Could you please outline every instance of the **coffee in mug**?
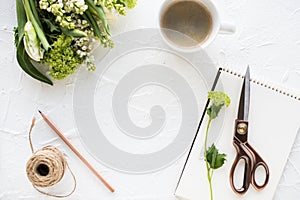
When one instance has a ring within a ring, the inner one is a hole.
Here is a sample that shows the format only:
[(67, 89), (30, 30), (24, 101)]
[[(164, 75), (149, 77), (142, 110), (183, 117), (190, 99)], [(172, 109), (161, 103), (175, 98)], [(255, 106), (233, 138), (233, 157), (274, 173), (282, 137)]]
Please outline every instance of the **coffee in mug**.
[(192, 0), (186, 0), (182, 1), (175, 1), (166, 7), (161, 17), (161, 28), (163, 28), (163, 34), (170, 40), (178, 45), (186, 47), (194, 46), (205, 42), (211, 33), (212, 29), (212, 17), (208, 9), (201, 2)]
[(159, 15), (159, 25), (161, 34), (165, 42), (171, 47), (176, 50), (184, 52), (193, 52), (206, 47), (213, 41), (218, 33), (235, 33), (235, 26), (229, 23), (221, 23), (220, 17), (218, 12), (215, 6), (211, 0), (165, 0), (161, 7)]

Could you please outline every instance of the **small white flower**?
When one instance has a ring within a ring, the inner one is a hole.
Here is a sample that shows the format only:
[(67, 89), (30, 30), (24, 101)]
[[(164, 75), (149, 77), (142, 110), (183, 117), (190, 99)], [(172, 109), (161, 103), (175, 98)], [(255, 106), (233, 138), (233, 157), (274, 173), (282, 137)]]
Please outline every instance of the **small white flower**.
[(87, 46), (82, 46), (81, 50), (82, 49), (84, 51), (88, 50), (87, 49)]
[(82, 20), (82, 25), (88, 24), (87, 23), (87, 21), (86, 20)]
[(57, 16), (56, 19), (56, 20), (60, 22), (62, 19), (62, 17), (61, 16)]
[(62, 2), (61, 2), (57, 4), (59, 6), (57, 7), (63, 8), (64, 6)]
[(83, 0), (77, 0), (76, 3), (78, 5), (85, 5), (85, 1)]

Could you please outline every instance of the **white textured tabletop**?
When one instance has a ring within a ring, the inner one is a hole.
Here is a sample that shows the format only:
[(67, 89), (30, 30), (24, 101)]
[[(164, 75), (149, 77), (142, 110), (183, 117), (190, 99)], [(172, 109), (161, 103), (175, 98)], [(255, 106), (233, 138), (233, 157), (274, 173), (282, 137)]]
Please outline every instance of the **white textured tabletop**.
[[(138, 200), (175, 200), (173, 193), (184, 162), (185, 155), (170, 166), (156, 172), (137, 175), (118, 172), (98, 163), (86, 150), (80, 140), (76, 129), (72, 105), (75, 77), (71, 77), (55, 83), (53, 87), (37, 82), (24, 73), (16, 63), (13, 30), (16, 25), (15, 2), (0, 0), (0, 7), (0, 196), (0, 200), (25, 199), (53, 199), (40, 194), (32, 187), (26, 176), (25, 169), (26, 163), (31, 154), (28, 142), (27, 134), (32, 117), (37, 115), (38, 119), (33, 138), (36, 147), (52, 144), (62, 149), (66, 155), (69, 163), (77, 178), (77, 188), (74, 194), (66, 199)], [(223, 21), (228, 21), (236, 24), (236, 33), (232, 35), (218, 35), (216, 39), (205, 51), (211, 58), (216, 66), (224, 66), (240, 72), (249, 64), (253, 74), (262, 79), (288, 89), (300, 95), (300, 0), (251, 0), (229, 1), (214, 0)], [(162, 0), (139, 0), (137, 7), (129, 12), (127, 16), (112, 20), (113, 35), (138, 28), (157, 27), (158, 14)], [(274, 199), (300, 199), (300, 137), (295, 143), (288, 160)], [(114, 194), (109, 193), (98, 180), (90, 172), (41, 120), (37, 113), (38, 108), (49, 115), (72, 142), (92, 164), (117, 190)], [(147, 151), (140, 145), (141, 151)], [(64, 186), (59, 189), (64, 191)]]

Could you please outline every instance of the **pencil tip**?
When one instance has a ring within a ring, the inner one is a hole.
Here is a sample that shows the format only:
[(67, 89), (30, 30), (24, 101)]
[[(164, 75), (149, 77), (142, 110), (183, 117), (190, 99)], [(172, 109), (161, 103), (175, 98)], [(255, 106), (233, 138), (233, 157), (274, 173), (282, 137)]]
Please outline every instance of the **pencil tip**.
[(37, 111), (41, 114), (43, 113), (39, 110)]

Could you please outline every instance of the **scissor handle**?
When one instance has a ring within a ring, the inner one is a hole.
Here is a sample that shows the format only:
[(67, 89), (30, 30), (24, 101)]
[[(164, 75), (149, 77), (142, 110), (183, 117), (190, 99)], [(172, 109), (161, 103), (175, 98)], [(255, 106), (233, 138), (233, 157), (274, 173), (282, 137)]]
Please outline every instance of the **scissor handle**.
[[(235, 139), (233, 142), (234, 147), (236, 148), (237, 154), (231, 169), (230, 174), (230, 183), (233, 190), (236, 194), (241, 195), (245, 194), (247, 191), (250, 185), (251, 181), (251, 177), (252, 161), (250, 158), (251, 158), (248, 152), (244, 150), (243, 144), (239, 144)], [(244, 170), (243, 185), (240, 187), (242, 188), (237, 188), (234, 182), (234, 175), (237, 165), (242, 159), (245, 161)]]
[[(270, 174), (268, 165), (266, 163), (259, 155), (249, 143), (247, 143), (246, 146), (252, 151), (254, 159), (252, 172), (251, 179), (251, 183), (256, 190), (261, 190), (265, 188), (268, 183)], [(263, 183), (262, 184), (258, 184), (255, 178), (255, 174), (257, 170), (260, 166), (264, 168), (265, 172), (265, 179)]]

